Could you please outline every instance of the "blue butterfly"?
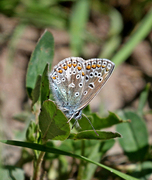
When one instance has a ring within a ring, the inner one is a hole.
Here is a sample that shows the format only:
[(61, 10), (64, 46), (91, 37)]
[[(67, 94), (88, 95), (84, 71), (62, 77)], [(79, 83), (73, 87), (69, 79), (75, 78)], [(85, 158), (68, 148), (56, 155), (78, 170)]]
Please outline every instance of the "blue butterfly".
[[(107, 81), (111, 75), (114, 69), (115, 65), (114, 63), (107, 59), (101, 59), (97, 58), (86, 60), (83, 59), (79, 57), (70, 57), (61, 61), (55, 66), (54, 67), (52, 71), (49, 75), (49, 80), (51, 89), (58, 107), (69, 119), (68, 122), (73, 118), (77, 121), (82, 118), (82, 111), (90, 102), (100, 91), (103, 86)], [(92, 126), (95, 132), (96, 132), (93, 126)], [(91, 125), (92, 125), (90, 121), (89, 121)]]

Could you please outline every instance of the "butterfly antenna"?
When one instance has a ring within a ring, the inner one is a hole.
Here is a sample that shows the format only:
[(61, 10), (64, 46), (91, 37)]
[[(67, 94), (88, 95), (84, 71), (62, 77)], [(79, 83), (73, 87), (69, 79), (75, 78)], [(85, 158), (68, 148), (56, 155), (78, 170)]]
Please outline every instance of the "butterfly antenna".
[(92, 127), (97, 136), (99, 136), (99, 135), (94, 128), (91, 122), (88, 117), (84, 114), (82, 115), (87, 118), (88, 121)]

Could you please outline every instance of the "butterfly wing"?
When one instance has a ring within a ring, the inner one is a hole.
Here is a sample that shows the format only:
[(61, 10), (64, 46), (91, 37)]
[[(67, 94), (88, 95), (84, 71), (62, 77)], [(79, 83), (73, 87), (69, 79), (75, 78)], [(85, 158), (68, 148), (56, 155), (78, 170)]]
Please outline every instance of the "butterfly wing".
[(101, 89), (107, 81), (111, 75), (113, 71), (115, 66), (114, 63), (107, 59), (91, 59), (86, 61), (85, 61), (84, 65), (85, 69), (85, 77), (84, 86), (80, 102), (79, 101), (79, 106), (78, 110), (82, 109), (89, 104), (90, 101), (99, 93)]
[(50, 86), (52, 87), (52, 91), (56, 100), (57, 104), (61, 110), (66, 109), (69, 111), (72, 111), (68, 113), (72, 114), (76, 109), (77, 111), (77, 106), (78, 106), (80, 101), (83, 89), (84, 79), (84, 74), (82, 70), (83, 68), (84, 70), (84, 62), (85, 62), (82, 58), (76, 57), (70, 57), (72, 58), (67, 58), (62, 61), (56, 66), (55, 66), (53, 70), (50, 74), (49, 76), (50, 82)]

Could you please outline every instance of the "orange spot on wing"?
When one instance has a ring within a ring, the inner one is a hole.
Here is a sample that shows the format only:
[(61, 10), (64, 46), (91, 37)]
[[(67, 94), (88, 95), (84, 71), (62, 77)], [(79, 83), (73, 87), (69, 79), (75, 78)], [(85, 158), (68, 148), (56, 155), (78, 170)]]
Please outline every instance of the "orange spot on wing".
[(87, 70), (91, 69), (91, 66), (89, 64), (86, 68)]
[(56, 77), (52, 77), (52, 79), (56, 79)]
[(82, 76), (86, 75), (84, 74), (86, 73), (82, 72)]
[(78, 64), (73, 64), (74, 67), (78, 66), (76, 65)]
[(82, 68), (79, 66), (76, 68), (80, 71)]
[(92, 68), (96, 68), (96, 67), (95, 63), (93, 66), (92, 64)]
[(63, 69), (67, 70), (67, 66), (64, 66)]
[(71, 64), (69, 64), (68, 65), (71, 69)]
[(102, 64), (102, 68), (105, 68), (107, 66), (103, 65)]
[(97, 64), (98, 69), (100, 67), (102, 66), (99, 64)]
[(60, 70), (57, 72), (61, 73), (64, 71)]

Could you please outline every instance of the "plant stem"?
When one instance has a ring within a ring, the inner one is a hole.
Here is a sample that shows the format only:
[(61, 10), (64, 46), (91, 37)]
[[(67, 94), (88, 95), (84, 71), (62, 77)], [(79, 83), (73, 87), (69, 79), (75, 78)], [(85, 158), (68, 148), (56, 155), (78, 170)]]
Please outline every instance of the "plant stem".
[(34, 172), (33, 180), (40, 180), (40, 174), (41, 170), (40, 172), (42, 162), (45, 154), (46, 153), (41, 151), (37, 160)]
[[(81, 159), (79, 167), (78, 172), (77, 180), (82, 180), (84, 171), (84, 161), (82, 160)], [(85, 142), (83, 139), (81, 142), (81, 155), (84, 156)]]

